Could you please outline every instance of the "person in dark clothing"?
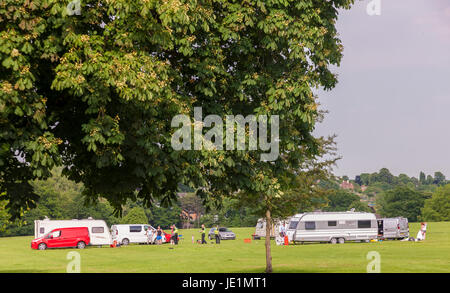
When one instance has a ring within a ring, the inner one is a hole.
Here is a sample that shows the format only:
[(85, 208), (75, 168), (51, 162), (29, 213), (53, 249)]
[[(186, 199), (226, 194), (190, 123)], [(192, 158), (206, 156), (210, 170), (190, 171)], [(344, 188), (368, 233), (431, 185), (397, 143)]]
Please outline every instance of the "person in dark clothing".
[(219, 226), (216, 226), (215, 232), (214, 230), (215, 236), (216, 244), (220, 244), (220, 239), (219, 230)]
[(202, 230), (200, 232), (202, 233), (201, 240), (202, 238), (201, 243), (202, 244), (207, 244), (206, 240), (205, 239), (205, 233), (206, 233), (205, 229), (205, 225), (203, 223), (202, 225)]
[(162, 231), (159, 225), (156, 231), (157, 235), (156, 240), (156, 244), (162, 244)]
[(173, 240), (175, 245), (178, 245), (178, 231), (177, 227), (173, 224), (173, 235), (172, 233)]

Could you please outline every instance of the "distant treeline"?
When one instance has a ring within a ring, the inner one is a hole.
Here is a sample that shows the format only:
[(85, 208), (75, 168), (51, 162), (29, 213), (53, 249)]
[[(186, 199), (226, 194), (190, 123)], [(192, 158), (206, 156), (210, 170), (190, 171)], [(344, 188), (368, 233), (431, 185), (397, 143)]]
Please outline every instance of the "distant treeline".
[[(337, 190), (341, 193), (346, 193), (348, 198), (351, 195), (358, 195), (362, 201), (372, 205), (378, 215), (388, 217), (403, 216), (408, 218), (410, 222), (419, 221), (450, 221), (450, 183), (442, 172), (435, 172), (433, 176), (420, 172), (419, 178), (411, 177), (405, 174), (393, 175), (387, 168), (383, 168), (378, 172), (370, 173), (362, 173), (351, 180), (348, 176), (342, 176), (335, 181), (322, 183), (326, 188)], [(344, 192), (342, 187), (346, 188)]]

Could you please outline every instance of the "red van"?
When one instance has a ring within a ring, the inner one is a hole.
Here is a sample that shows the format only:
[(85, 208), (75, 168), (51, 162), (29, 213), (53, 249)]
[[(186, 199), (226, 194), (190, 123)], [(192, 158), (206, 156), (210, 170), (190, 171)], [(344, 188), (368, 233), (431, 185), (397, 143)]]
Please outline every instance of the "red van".
[(54, 229), (42, 237), (32, 240), (31, 244), (31, 248), (34, 249), (44, 250), (48, 248), (77, 247), (77, 248), (82, 249), (86, 247), (90, 242), (89, 231), (87, 227), (74, 227), (72, 228), (62, 228)]

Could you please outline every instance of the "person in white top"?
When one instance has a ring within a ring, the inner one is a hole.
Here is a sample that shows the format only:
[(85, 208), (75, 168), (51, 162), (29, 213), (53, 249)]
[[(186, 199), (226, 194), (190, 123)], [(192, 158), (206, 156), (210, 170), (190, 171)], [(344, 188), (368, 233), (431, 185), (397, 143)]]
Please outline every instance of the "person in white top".
[(285, 224), (286, 223), (282, 222), (279, 227), (279, 232), (280, 236), (284, 238), (285, 234), (286, 236), (286, 231)]

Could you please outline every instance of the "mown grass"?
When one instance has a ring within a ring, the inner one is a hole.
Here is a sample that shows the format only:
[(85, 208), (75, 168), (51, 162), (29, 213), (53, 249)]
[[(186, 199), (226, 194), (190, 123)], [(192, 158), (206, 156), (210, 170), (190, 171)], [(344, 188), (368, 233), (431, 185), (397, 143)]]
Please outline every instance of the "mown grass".
[[(243, 238), (249, 238), (255, 228), (235, 228), (231, 229), (237, 234), (237, 240), (222, 241), (220, 245), (211, 244), (209, 240), (207, 245), (192, 244), (191, 239), (192, 234), (197, 240), (200, 236), (198, 229), (180, 230), (183, 238), (178, 246), (162, 245), (133, 245), (117, 248), (104, 248), (90, 247), (83, 250), (69, 249), (56, 249), (43, 251), (31, 250), (30, 245), (31, 237), (12, 237), (0, 238), (0, 272), (54, 272), (66, 272), (66, 267), (70, 260), (66, 258), (69, 251), (78, 251), (81, 256), (81, 272), (88, 273), (151, 273), (155, 272), (170, 273), (226, 273), (243, 272), (258, 273), (263, 272), (265, 267), (265, 255), (264, 240), (254, 241), (244, 243)], [(429, 223), (426, 240), (422, 242), (385, 241), (374, 243), (346, 243), (341, 245), (321, 244), (313, 244), (277, 246), (272, 241), (273, 268), (275, 272), (340, 272), (364, 273), (369, 262), (366, 258), (367, 252), (376, 251), (381, 255), (381, 273), (450, 272), (450, 222), (440, 222), (438, 223)], [(415, 237), (419, 228), (419, 223), (410, 223), (411, 236)]]

